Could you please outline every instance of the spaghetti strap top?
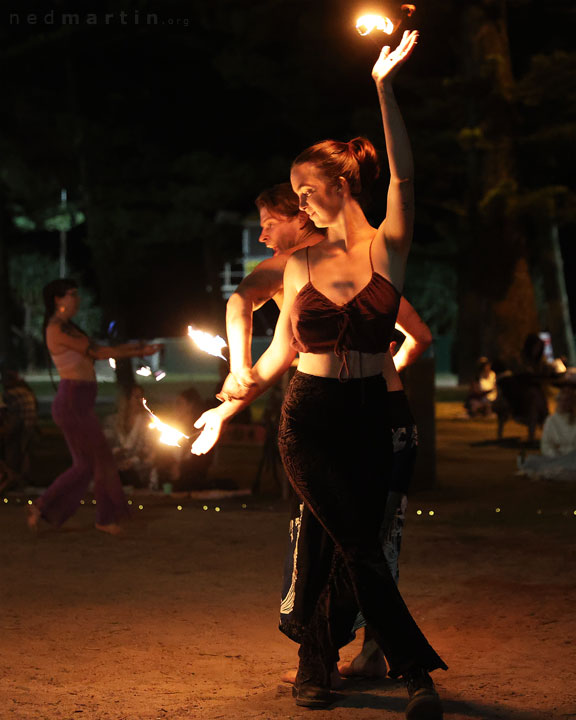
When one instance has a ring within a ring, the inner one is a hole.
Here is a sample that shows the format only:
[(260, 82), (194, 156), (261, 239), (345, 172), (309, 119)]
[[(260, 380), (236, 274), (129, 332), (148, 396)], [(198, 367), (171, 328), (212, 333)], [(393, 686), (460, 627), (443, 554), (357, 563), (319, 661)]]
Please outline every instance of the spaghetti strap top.
[(371, 252), (373, 243), (370, 243), (369, 256), (372, 273), (369, 282), (349, 301), (341, 305), (335, 303), (314, 287), (311, 280), (309, 257), (309, 248), (306, 248), (308, 275), (308, 281), (297, 294), (291, 310), (292, 337), (291, 346), (299, 352), (322, 354), (332, 351), (342, 362), (339, 377), (343, 379), (344, 372), (349, 377), (348, 360), (348, 352), (353, 351), (370, 354), (385, 353), (389, 348), (396, 321), (401, 295), (391, 282), (374, 270)]

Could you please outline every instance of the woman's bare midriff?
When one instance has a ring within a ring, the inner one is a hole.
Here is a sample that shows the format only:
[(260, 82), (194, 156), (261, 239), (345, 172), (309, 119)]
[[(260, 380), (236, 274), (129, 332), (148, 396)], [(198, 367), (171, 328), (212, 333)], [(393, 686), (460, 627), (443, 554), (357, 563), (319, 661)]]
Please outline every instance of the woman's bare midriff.
[(347, 360), (348, 372), (342, 369), (342, 360), (332, 353), (301, 353), (298, 362), (298, 370), (304, 373), (321, 377), (332, 378), (357, 378), (374, 376), (383, 373), (386, 353), (371, 354), (349, 351)]
[[(96, 377), (93, 360), (86, 356), (80, 356), (77, 364), (72, 367), (68, 368), (62, 372), (58, 371), (61, 379), (87, 381), (96, 382)], [(51, 357), (55, 357), (53, 353)]]

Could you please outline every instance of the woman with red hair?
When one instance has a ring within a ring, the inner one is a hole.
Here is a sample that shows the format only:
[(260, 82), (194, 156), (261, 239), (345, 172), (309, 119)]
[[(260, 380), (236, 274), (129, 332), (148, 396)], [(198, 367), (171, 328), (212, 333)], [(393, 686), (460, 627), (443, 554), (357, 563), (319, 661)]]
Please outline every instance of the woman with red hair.
[(255, 386), (245, 400), (230, 399), (204, 414), (195, 425), (205, 429), (192, 450), (202, 454), (217, 441), (223, 424), (279, 378), (299, 352), (298, 368), (284, 399), (278, 445), (293, 488), (335, 544), (334, 560), (319, 573), (307, 599), (307, 619), (295, 632), (300, 636), (300, 661), (294, 689), (297, 705), (321, 708), (331, 703), (330, 674), (355, 617), (357, 607), (351, 606), (352, 617), (336, 607), (338, 585), (349, 584), (359, 606), (387, 660), (391, 676), (405, 679), (410, 699), (405, 713), (408, 720), (440, 720), (443, 709), (428, 672), (447, 667), (425, 638), (404, 603), (388, 567), (379, 541), (392, 458), (387, 386), (381, 369), (392, 360), (389, 350), (401, 296), (414, 219), (413, 164), (408, 136), (392, 89), (392, 78), (412, 53), (418, 33), (407, 31), (396, 49), (384, 48), (372, 71), (380, 100), (390, 173), (386, 217), (377, 229), (370, 225), (363, 211), (379, 169), (376, 148), (364, 137), (345, 142), (323, 141), (302, 152), (292, 164), (291, 183), (302, 208), (317, 227), (327, 231), (324, 240), (289, 257), (284, 276), (284, 302), (272, 344), (254, 367)]

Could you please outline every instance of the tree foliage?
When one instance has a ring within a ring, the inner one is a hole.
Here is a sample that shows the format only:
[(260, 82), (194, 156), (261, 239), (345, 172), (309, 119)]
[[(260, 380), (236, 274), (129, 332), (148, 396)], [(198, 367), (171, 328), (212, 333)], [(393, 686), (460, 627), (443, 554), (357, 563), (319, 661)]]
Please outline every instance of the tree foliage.
[[(379, 49), (370, 38), (360, 38), (353, 30), (355, 8), (343, 0), (202, 0), (194, 4), (173, 0), (155, 8), (143, 0), (105, 3), (109, 12), (156, 12), (159, 24), (41, 25), (1, 29), (4, 109), (0, 122), (0, 176), (8, 212), (42, 226), (53, 212), (62, 186), (86, 221), (75, 238), (87, 247), (84, 257), (106, 320), (122, 318), (126, 334), (177, 334), (191, 317), (224, 318), (218, 274), (225, 260), (234, 260), (240, 251), (240, 227), (219, 222), (223, 210), (240, 218), (253, 210), (253, 199), (263, 187), (287, 179), (291, 159), (304, 147), (327, 136), (345, 139), (364, 133), (384, 152), (377, 100), (369, 72)], [(518, 237), (527, 244), (526, 260), (533, 276), (538, 274), (538, 256), (551, 216), (562, 233), (574, 220), (573, 169), (576, 95), (573, 85), (575, 59), (568, 30), (569, 8), (559, 0), (543, 5), (532, 0), (421, 1), (410, 23), (421, 29), (421, 42), (409, 66), (398, 77), (397, 92), (415, 149), (417, 176), (417, 231), (407, 279), (409, 298), (438, 333), (479, 324), (477, 315), (462, 317), (461, 289), (476, 284), (489, 305), (506, 298), (517, 269)], [(371, 213), (374, 223), (382, 220), (387, 177), (382, 178)], [(465, 17), (483, 17), (482, 34), (471, 44)], [(486, 351), (472, 336), (469, 358)], [(482, 287), (480, 269), (490, 278), (490, 292)], [(506, 4), (508, 28), (497, 18)], [(46, 9), (63, 10), (63, 2), (56, 0)], [(511, 229), (510, 242), (501, 236), (504, 226)], [(500, 32), (501, 44), (493, 44), (495, 27)], [(13, 251), (21, 235), (14, 233), (10, 242)], [(486, 46), (481, 64), (476, 54)], [(168, 21), (187, 18), (189, 24)]]

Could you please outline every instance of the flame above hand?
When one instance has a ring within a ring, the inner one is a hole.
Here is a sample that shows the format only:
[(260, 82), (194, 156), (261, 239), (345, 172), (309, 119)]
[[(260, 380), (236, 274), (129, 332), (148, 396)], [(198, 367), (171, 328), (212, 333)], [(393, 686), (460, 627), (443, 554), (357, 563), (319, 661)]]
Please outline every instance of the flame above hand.
[[(390, 35), (399, 27), (402, 22), (402, 16), (398, 17), (396, 21), (388, 17), (374, 14), (367, 14), (358, 18), (356, 22), (356, 29), (361, 36), (365, 36), (369, 34), (374, 30), (378, 30)], [(409, 17), (415, 12), (416, 6), (412, 4), (403, 4), (400, 9), (402, 13)]]
[(198, 348), (207, 353), (216, 357), (218, 357), (226, 361), (226, 359), (222, 353), (223, 348), (227, 347), (227, 344), (225, 340), (219, 336), (215, 336), (203, 331), (195, 329), (192, 326), (188, 326), (188, 336), (194, 341)]
[(384, 32), (387, 34), (391, 34), (395, 28), (394, 24), (390, 18), (382, 16), (370, 14), (359, 17), (356, 23), (356, 28), (359, 34), (363, 36), (367, 35), (376, 29)]

